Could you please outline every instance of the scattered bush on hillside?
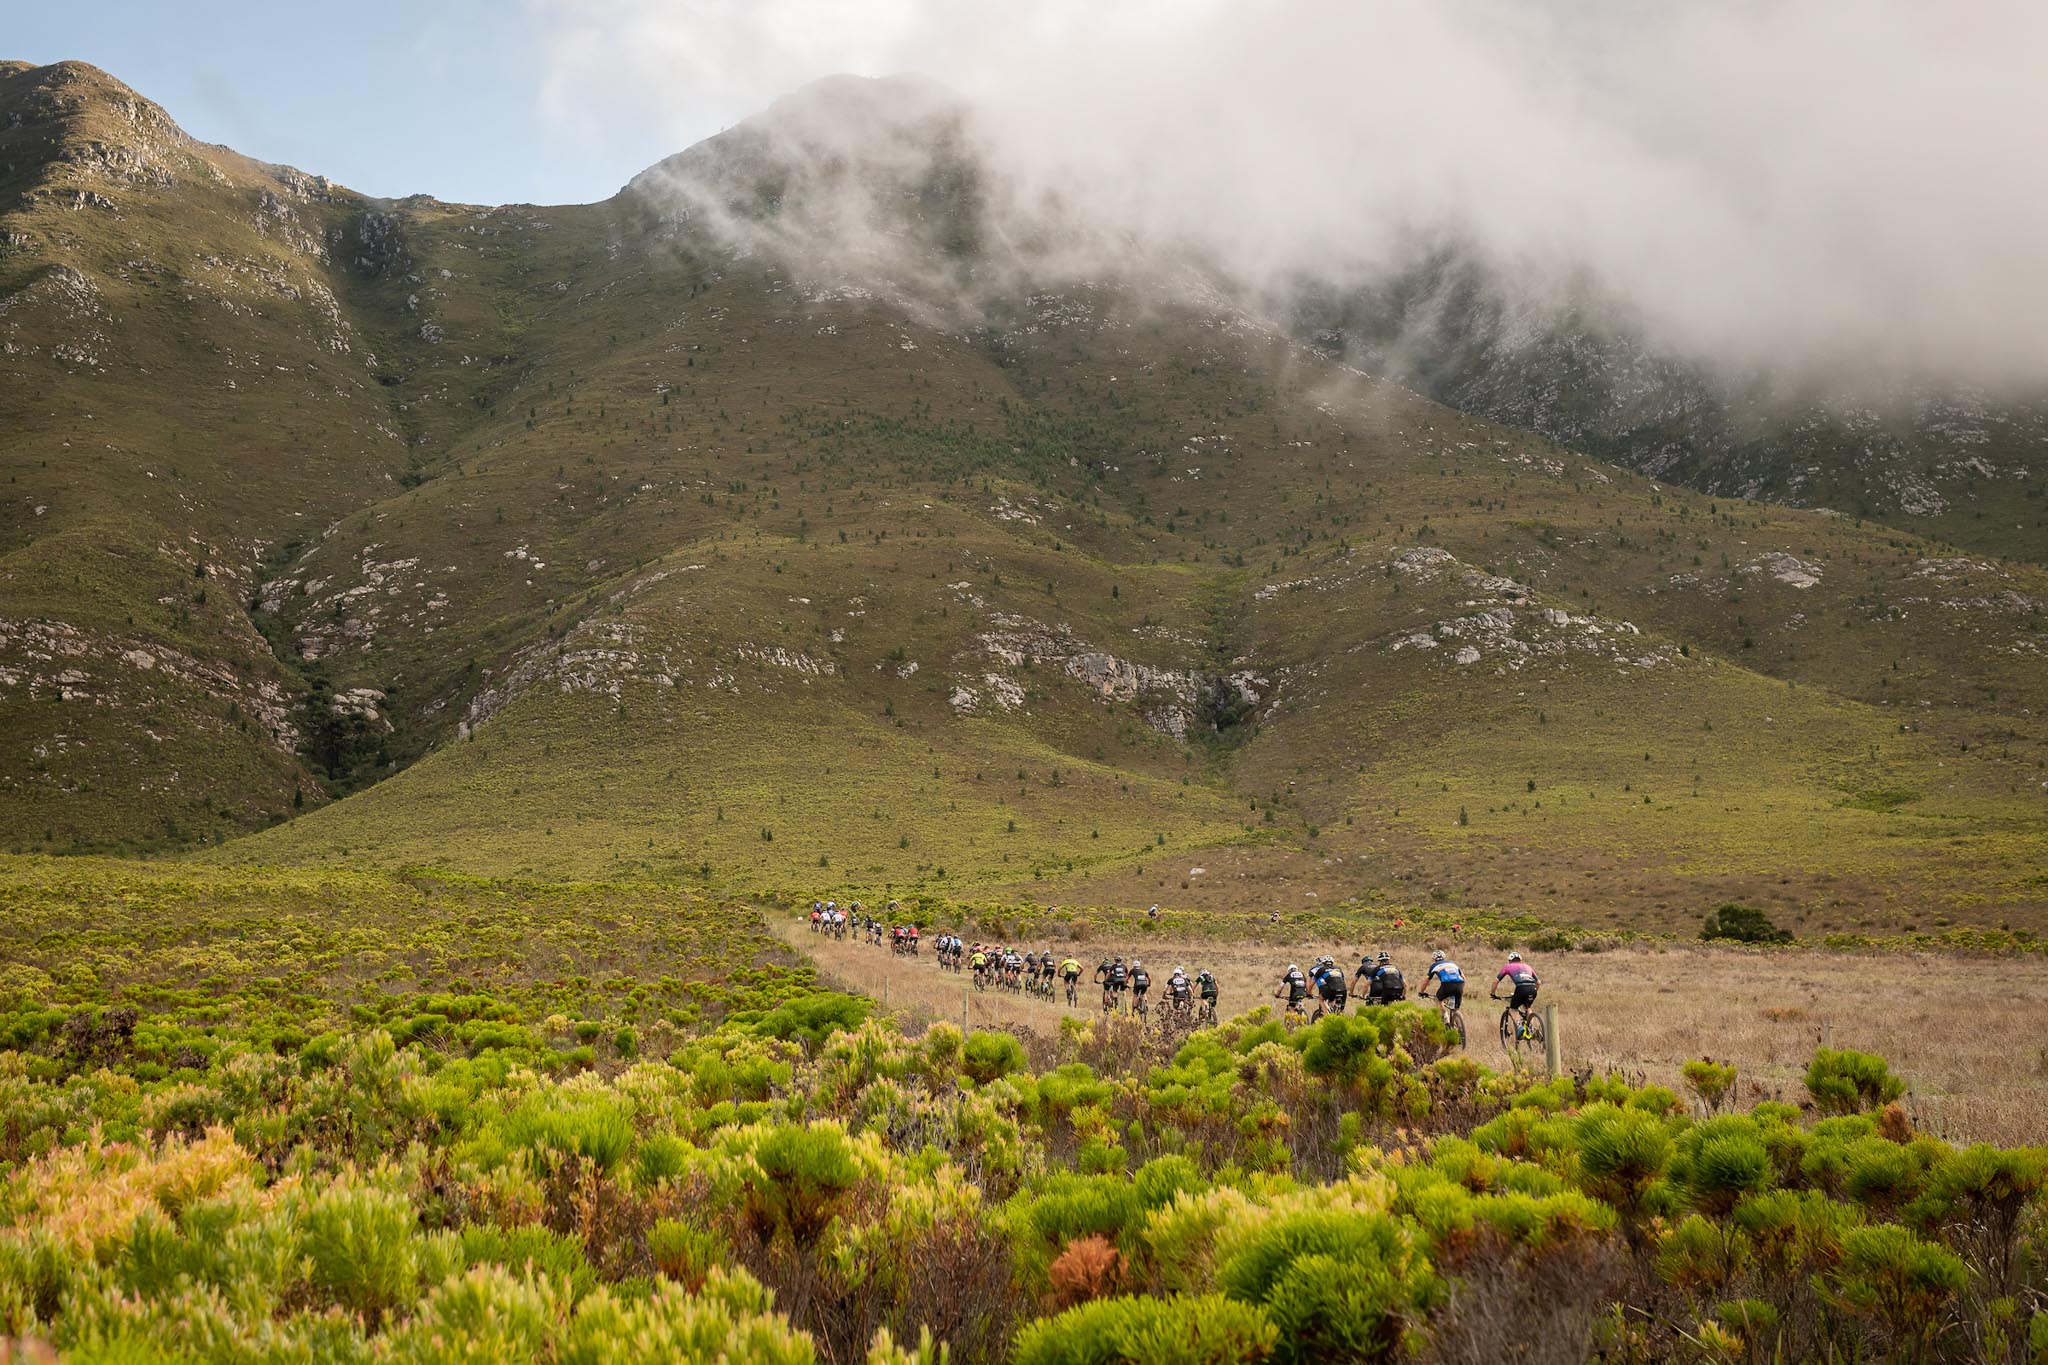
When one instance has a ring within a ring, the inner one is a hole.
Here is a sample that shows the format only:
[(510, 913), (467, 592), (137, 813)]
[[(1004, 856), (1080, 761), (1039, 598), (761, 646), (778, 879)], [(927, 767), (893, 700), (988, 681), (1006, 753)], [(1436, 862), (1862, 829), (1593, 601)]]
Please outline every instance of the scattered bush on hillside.
[(1788, 931), (1779, 929), (1761, 909), (1730, 902), (1718, 907), (1706, 916), (1700, 935), (1703, 941), (1725, 940), (1748, 943), (1779, 944), (1792, 942), (1794, 936)]

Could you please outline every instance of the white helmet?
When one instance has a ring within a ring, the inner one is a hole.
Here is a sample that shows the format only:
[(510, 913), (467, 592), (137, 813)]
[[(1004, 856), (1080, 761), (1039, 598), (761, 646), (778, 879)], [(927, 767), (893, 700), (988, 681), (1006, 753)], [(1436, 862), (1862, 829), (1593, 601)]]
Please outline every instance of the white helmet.
[(1432, 958), (1432, 963), (1440, 963), (1446, 960), (1446, 955), (1443, 951), (1439, 950), (1433, 953)]
[(1522, 958), (1519, 952), (1511, 952), (1508, 957), (1508, 961), (1513, 962), (1521, 962)]

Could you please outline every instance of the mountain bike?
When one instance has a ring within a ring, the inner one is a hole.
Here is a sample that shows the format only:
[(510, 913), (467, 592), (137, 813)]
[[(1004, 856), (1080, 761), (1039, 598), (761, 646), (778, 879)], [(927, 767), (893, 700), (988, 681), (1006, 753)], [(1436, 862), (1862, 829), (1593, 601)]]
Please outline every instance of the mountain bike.
[(1348, 1003), (1348, 993), (1340, 992), (1334, 995), (1319, 995), (1317, 1004), (1309, 1019), (1311, 1023), (1317, 1022), (1327, 1014), (1344, 1014)]
[(1197, 1025), (1214, 1025), (1217, 1021), (1217, 1000), (1210, 997), (1204, 997), (1200, 1002), (1196, 1012), (1195, 1021)]
[(1132, 1008), (1135, 1015), (1142, 1021), (1149, 1017), (1149, 1008), (1145, 993), (1140, 992), (1135, 993)]
[[(1446, 1028), (1454, 1029), (1457, 1034), (1460, 1047), (1464, 1047), (1468, 1041), (1467, 1027), (1460, 1007), (1445, 1001), (1439, 995), (1436, 999), (1441, 1019)], [(1419, 998), (1425, 999), (1433, 998), (1425, 993), (1419, 993)]]
[(1077, 977), (1066, 977), (1065, 982), (1066, 1005), (1071, 1008), (1077, 1006)]
[(1511, 1058), (1530, 1053), (1542, 1053), (1545, 1049), (1545, 1037), (1542, 1019), (1535, 1013), (1533, 1005), (1517, 1007), (1511, 1004), (1503, 1009), (1500, 1021), (1500, 1035), (1503, 1048)]

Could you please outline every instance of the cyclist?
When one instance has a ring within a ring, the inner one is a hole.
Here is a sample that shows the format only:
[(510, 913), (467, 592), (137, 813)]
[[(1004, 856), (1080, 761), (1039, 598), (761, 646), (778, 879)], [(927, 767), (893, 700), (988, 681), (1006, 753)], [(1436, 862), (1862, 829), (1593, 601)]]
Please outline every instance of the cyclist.
[(1036, 950), (1031, 950), (1023, 957), (1029, 985), (1035, 989), (1040, 969), (1040, 963), (1039, 956)]
[[(1400, 968), (1392, 962), (1390, 954), (1382, 949), (1371, 965), (1366, 1005), (1388, 1005), (1406, 999), (1405, 981)], [(1362, 962), (1359, 975), (1367, 975), (1367, 964)]]
[(1428, 999), (1432, 983), (1437, 987), (1436, 997), (1440, 1004), (1454, 1010), (1461, 1008), (1465, 982), (1460, 968), (1442, 950), (1433, 952), (1432, 961), (1424, 982), (1418, 992), (1419, 998)]
[(1152, 904), (1148, 911), (1148, 920), (1156, 921), (1160, 918), (1161, 908), (1158, 904)]
[(1119, 954), (1113, 959), (1108, 978), (1108, 988), (1117, 1008), (1121, 1009), (1121, 997), (1129, 978), (1129, 972)]
[(1300, 1003), (1308, 995), (1308, 984), (1306, 978), (1297, 964), (1290, 963), (1282, 977), (1280, 989), (1276, 989), (1276, 997), (1285, 991), (1288, 1011), (1298, 1013), (1300, 1009)]
[(1081, 964), (1074, 956), (1070, 955), (1059, 964), (1059, 974), (1066, 984), (1070, 1002), (1081, 974)]
[(1191, 1004), (1191, 983), (1184, 966), (1176, 964), (1167, 983), (1169, 991), (1169, 1002), (1175, 1009), (1184, 1013)]
[(1331, 957), (1323, 956), (1318, 958), (1311, 968), (1310, 977), (1322, 1005), (1327, 1007), (1332, 1012), (1342, 1012), (1348, 1000), (1348, 990), (1340, 968)]
[(978, 985), (983, 979), (988, 966), (988, 960), (986, 952), (978, 946), (971, 957), (971, 966), (974, 977)]
[(1497, 974), (1494, 986), (1489, 993), (1490, 999), (1499, 999), (1498, 988), (1503, 979), (1512, 982), (1513, 990), (1507, 1006), (1512, 1009), (1526, 1009), (1533, 1006), (1537, 997), (1539, 984), (1537, 975), (1523, 960), (1519, 952), (1511, 952), (1507, 962)]
[(1145, 998), (1151, 984), (1149, 972), (1143, 968), (1142, 960), (1133, 959), (1129, 980), (1133, 996), (1133, 1008), (1142, 1013), (1145, 1007)]
[(1213, 974), (1206, 967), (1198, 970), (1196, 979), (1197, 989), (1201, 999), (1211, 1017), (1215, 1016), (1218, 993), (1217, 983)]

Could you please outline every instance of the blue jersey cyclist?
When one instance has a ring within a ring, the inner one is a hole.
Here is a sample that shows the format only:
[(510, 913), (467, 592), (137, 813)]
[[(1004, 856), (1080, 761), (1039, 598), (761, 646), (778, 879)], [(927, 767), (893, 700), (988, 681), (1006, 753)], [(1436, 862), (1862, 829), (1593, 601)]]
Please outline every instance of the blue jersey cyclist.
[(1418, 995), (1428, 999), (1432, 985), (1436, 986), (1436, 998), (1444, 1005), (1452, 1009), (1461, 1008), (1465, 980), (1458, 965), (1440, 950), (1433, 953), (1432, 962)]

